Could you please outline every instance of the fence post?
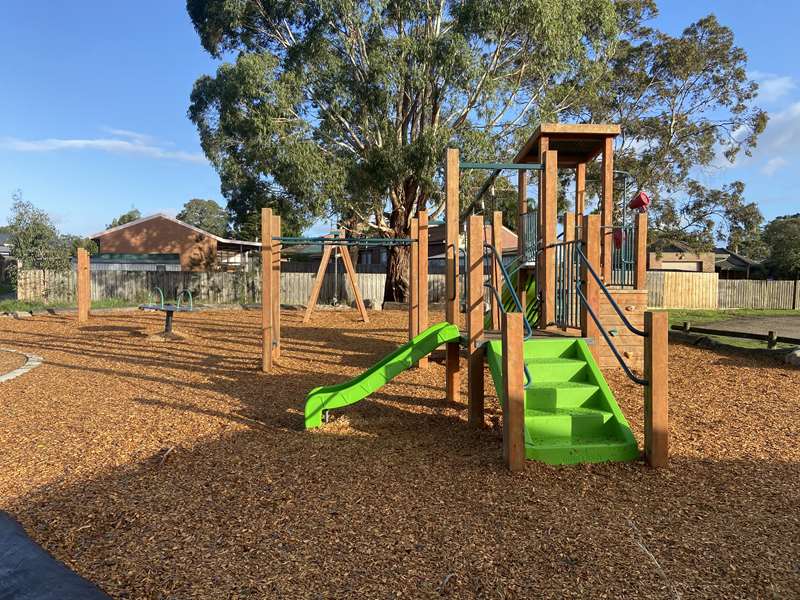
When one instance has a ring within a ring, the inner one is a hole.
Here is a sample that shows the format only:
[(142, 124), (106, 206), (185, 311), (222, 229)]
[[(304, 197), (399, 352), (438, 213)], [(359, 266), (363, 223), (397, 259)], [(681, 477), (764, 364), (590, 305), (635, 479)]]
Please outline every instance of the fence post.
[(641, 212), (636, 215), (635, 228), (635, 260), (634, 283), (634, 288), (638, 290), (643, 290), (647, 288), (647, 234), (648, 224), (647, 213)]
[(272, 360), (273, 356), (272, 349), (273, 334), (272, 327), (272, 317), (273, 279), (271, 274), (272, 268), (272, 210), (268, 208), (261, 208), (261, 231), (262, 253), (261, 257), (262, 299), (262, 372), (268, 372), (272, 371)]
[[(445, 225), (446, 287), (446, 319), (450, 324), (459, 325), (458, 265), (459, 261), (459, 219), (460, 213), (459, 198), (460, 157), (458, 148), (448, 148), (446, 152), (445, 185), (446, 190)], [(460, 369), (459, 354), (460, 350), (458, 342), (451, 342), (446, 345), (446, 399), (448, 403), (458, 402), (460, 389)]]
[[(418, 212), (418, 253), (417, 286), (418, 291), (417, 332), (422, 332), (428, 328), (428, 271), (428, 249), (429, 240), (428, 235), (428, 216), (427, 211), (422, 210)], [(418, 366), (421, 368), (428, 368), (428, 357), (425, 356), (419, 359)]]
[(503, 421), (503, 456), (505, 464), (510, 471), (521, 471), (524, 467), (525, 454), (524, 437), (524, 406), (525, 394), (523, 376), (523, 313), (514, 312), (502, 314), (502, 365), (504, 386)]
[(469, 397), (468, 423), (474, 427), (482, 427), (484, 420), (484, 370), (483, 349), (479, 347), (484, 327), (484, 250), (483, 246), (484, 234), (483, 215), (470, 215), (468, 222), (467, 271), (467, 322), (468, 340), (467, 349), (469, 357), (468, 365)]
[[(598, 272), (600, 261), (600, 224), (598, 215), (585, 215), (583, 219), (582, 232), (584, 252), (589, 263), (594, 270)], [(599, 359), (599, 349), (600, 339), (598, 327), (590, 315), (585, 305), (581, 303), (581, 323), (582, 337), (591, 339), (590, 349), (595, 359)], [(593, 310), (599, 317), (599, 285), (589, 272), (587, 265), (582, 263), (581, 270), (582, 290), (587, 303)]]
[(77, 278), (76, 276), (77, 289), (78, 323), (86, 323), (89, 319), (91, 300), (91, 285), (90, 262), (89, 254), (87, 250), (81, 247), (77, 251)]
[[(275, 243), (272, 247), (273, 264), (272, 267), (272, 297), (271, 301), (272, 315), (272, 333), (274, 341), (273, 352), (273, 358), (279, 358), (281, 349), (280, 314), (281, 305), (280, 300), (281, 296), (280, 292), (281, 266), (281, 244)], [(275, 214), (272, 218), (271, 235), (279, 237), (281, 234), (281, 217)]]
[(648, 464), (653, 467), (665, 467), (668, 462), (669, 428), (668, 405), (668, 313), (664, 311), (646, 311), (644, 321), (646, 334), (644, 359), (645, 377), (649, 384), (645, 386), (644, 414), (645, 420), (645, 454)]

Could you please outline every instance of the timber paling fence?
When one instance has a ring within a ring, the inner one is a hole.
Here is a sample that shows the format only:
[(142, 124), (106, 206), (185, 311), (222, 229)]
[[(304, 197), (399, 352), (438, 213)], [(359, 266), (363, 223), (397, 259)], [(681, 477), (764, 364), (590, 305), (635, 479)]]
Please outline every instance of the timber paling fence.
[[(661, 271), (651, 271), (647, 273), (648, 305), (654, 308), (698, 309), (800, 309), (800, 284), (794, 281), (719, 280), (716, 273), (692, 273)], [(197, 302), (207, 304), (247, 304), (260, 302), (260, 272), (241, 271), (231, 272), (91, 271), (91, 295), (93, 301), (116, 299), (134, 304), (150, 301), (155, 288), (160, 287), (168, 298), (174, 298), (180, 289), (189, 289)], [(76, 302), (76, 271), (59, 272), (35, 270), (21, 270), (18, 274), (17, 295), (19, 300), (36, 301), (55, 304)], [(306, 305), (316, 274), (316, 269), (294, 267), (281, 272), (281, 303), (289, 305)], [(378, 265), (358, 265), (359, 286), (364, 299), (377, 309), (382, 305), (386, 276)], [(327, 270), (319, 298), (319, 304), (330, 304), (335, 295), (341, 303), (352, 304), (354, 298), (345, 274)], [(438, 303), (445, 301), (445, 274), (431, 273), (429, 277), (429, 302)]]

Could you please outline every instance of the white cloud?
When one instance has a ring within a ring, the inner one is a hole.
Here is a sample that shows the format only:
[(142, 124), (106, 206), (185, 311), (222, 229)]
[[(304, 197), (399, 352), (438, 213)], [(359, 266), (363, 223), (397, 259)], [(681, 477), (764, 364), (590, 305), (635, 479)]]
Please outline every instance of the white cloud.
[(0, 138), (0, 149), (22, 152), (54, 152), (68, 150), (91, 150), (112, 153), (136, 155), (150, 158), (199, 163), (207, 162), (206, 157), (201, 153), (188, 152), (166, 148), (169, 144), (160, 143), (156, 139), (149, 135), (122, 129), (104, 128), (111, 137), (87, 138), (49, 138), (33, 140), (28, 140), (11, 137)]
[(773, 102), (785, 96), (798, 86), (791, 76), (781, 76), (776, 74), (757, 71), (752, 71), (747, 75), (759, 84), (758, 99), (765, 102)]
[(787, 160), (781, 156), (775, 156), (767, 161), (761, 169), (761, 173), (770, 176), (788, 164)]

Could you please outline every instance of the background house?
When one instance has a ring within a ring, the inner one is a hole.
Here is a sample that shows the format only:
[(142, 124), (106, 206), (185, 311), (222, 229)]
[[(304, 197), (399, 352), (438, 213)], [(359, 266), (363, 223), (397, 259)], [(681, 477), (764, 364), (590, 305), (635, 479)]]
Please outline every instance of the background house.
[(260, 249), (261, 244), (257, 242), (227, 239), (220, 237), (164, 214), (155, 214), (107, 230), (90, 236), (98, 244), (99, 255), (92, 261), (106, 270), (114, 268), (121, 270), (132, 269), (147, 270), (175, 270), (190, 271), (233, 270), (245, 267), (248, 261), (248, 252)]
[(9, 243), (10, 235), (9, 233), (0, 232), (0, 281), (5, 281), (7, 278), (7, 274), (9, 267), (12, 263), (11, 254), (11, 247)]
[(714, 252), (715, 256), (715, 270), (721, 279), (749, 279), (753, 278), (762, 279), (767, 275), (766, 270), (762, 262), (754, 260), (725, 248), (715, 248)]
[(696, 252), (683, 242), (675, 241), (661, 243), (657, 245), (653, 244), (648, 247), (648, 259), (647, 269), (653, 271), (674, 271), (715, 273), (715, 252)]

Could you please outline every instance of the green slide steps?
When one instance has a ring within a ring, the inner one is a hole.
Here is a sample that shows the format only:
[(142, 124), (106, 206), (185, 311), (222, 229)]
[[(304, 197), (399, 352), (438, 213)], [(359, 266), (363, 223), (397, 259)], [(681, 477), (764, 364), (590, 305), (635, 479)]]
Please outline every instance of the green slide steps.
[[(525, 450), (527, 458), (555, 465), (636, 460), (639, 456), (639, 450), (632, 432), (584, 340), (572, 338), (530, 339), (524, 342), (524, 360), (534, 381), (525, 394)], [(502, 348), (500, 340), (487, 343), (487, 358), (498, 395), (503, 399)]]
[[(531, 277), (525, 290), (527, 303), (525, 317), (528, 322), (535, 328), (538, 318), (538, 306), (536, 300), (536, 283), (535, 278)], [(507, 286), (503, 285), (501, 297), (503, 308), (503, 312), (517, 312), (517, 308), (513, 298)], [(488, 330), (491, 326), (491, 310), (485, 315), (484, 327)]]
[(354, 379), (340, 384), (315, 388), (308, 394), (305, 405), (305, 428), (309, 429), (320, 426), (324, 411), (340, 408), (356, 403), (379, 389), (399, 374), (409, 368), (443, 344), (460, 340), (460, 333), (458, 327), (446, 322), (442, 322), (430, 327), (407, 343), (401, 346)]

